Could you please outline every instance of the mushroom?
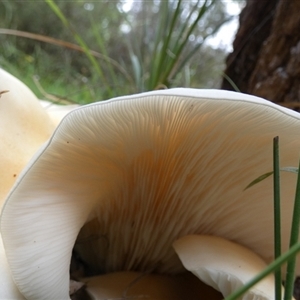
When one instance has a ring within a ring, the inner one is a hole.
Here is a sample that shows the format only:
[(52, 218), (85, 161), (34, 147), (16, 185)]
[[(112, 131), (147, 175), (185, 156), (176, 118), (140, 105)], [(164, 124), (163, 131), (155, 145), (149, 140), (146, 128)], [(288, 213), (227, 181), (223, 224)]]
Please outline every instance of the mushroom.
[[(18, 79), (7, 72), (0, 68), (0, 169), (0, 210), (9, 191), (13, 185), (21, 171), (37, 150), (50, 136), (54, 130), (54, 126), (46, 113), (39, 103), (39, 101), (28, 87)], [(0, 235), (0, 299), (24, 299), (16, 287), (11, 277), (4, 250), (2, 240)]]
[[(69, 299), (69, 267), (72, 253), (76, 253), (85, 267), (88, 275), (125, 271), (147, 272), (174, 275), (187, 272), (172, 246), (175, 240), (188, 235), (210, 235), (222, 237), (249, 249), (268, 263), (273, 260), (273, 231), (272, 182), (270, 178), (245, 191), (245, 187), (255, 178), (272, 169), (272, 141), (275, 136), (280, 136), (281, 164), (287, 166), (297, 165), (300, 145), (300, 119), (298, 113), (278, 106), (260, 98), (239, 93), (217, 90), (169, 89), (122, 97), (77, 108), (70, 113), (62, 120), (49, 141), (26, 167), (7, 199), (1, 216), (1, 230), (9, 264), (15, 281), (22, 294), (28, 299)], [(283, 251), (287, 250), (296, 180), (294, 174), (286, 173), (281, 175), (282, 211), (283, 217), (282, 232)]]
[(0, 102), (0, 157), (0, 209), (4, 200), (17, 177), (23, 168), (37, 150), (50, 136), (54, 129), (54, 125), (40, 104), (37, 98), (29, 88), (17, 78), (0, 68), (0, 91), (7, 91), (1, 95)]
[[(221, 292), (224, 297), (229, 296), (232, 292), (246, 284), (256, 275), (266, 267), (266, 263), (257, 255), (248, 249), (242, 246), (215, 236), (192, 235), (183, 237), (174, 242), (174, 247), (185, 268), (193, 273), (203, 282)], [(274, 275), (269, 275), (248, 291), (246, 300), (257, 299), (265, 300), (274, 298)]]

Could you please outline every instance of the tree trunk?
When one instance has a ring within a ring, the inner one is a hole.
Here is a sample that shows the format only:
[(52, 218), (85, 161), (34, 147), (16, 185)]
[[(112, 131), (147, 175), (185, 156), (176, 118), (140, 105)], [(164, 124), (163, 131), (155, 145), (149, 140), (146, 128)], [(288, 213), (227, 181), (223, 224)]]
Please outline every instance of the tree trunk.
[(225, 75), (222, 85), (222, 89), (235, 90), (229, 81), (231, 80), (241, 92), (247, 93), (263, 97), (281, 105), (298, 110), (300, 109), (300, 1), (296, 0), (291, 1), (281, 0), (248, 0), (247, 4), (240, 16), (240, 27), (238, 31), (233, 45), (235, 50), (227, 57)]

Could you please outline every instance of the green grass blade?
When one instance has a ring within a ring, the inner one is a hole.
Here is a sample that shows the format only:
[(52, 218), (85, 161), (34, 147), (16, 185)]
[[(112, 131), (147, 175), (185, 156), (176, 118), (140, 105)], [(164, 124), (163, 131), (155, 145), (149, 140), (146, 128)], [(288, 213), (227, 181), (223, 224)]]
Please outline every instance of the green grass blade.
[[(90, 23), (91, 24), (91, 28), (96, 41), (101, 52), (104, 56), (108, 57), (108, 54), (106, 50), (105, 43), (96, 25), (96, 23), (92, 14), (88, 14)], [(114, 85), (117, 85), (117, 77), (115, 72), (112, 66), (112, 64), (108, 63), (106, 64), (109, 72), (111, 78)]]
[(59, 18), (62, 22), (64, 26), (69, 28), (71, 30), (73, 29), (71, 28), (69, 23), (67, 19), (59, 8), (55, 3), (53, 0), (45, 0), (45, 1), (50, 7), (53, 11)]
[[(293, 214), (291, 233), (290, 240), (290, 247), (293, 247), (298, 241), (299, 234), (300, 216), (300, 175), (298, 174), (295, 199)], [(293, 293), (294, 278), (295, 276), (296, 257), (294, 257), (288, 262), (285, 286), (284, 300), (288, 300), (292, 299)], [(300, 161), (299, 163), (299, 169), (300, 167)]]
[[(189, 14), (189, 15), (184, 23), (181, 27), (180, 31), (178, 35), (181, 38), (176, 39), (173, 49), (179, 49), (182, 42), (184, 36), (185, 37), (188, 30), (190, 26), (190, 21), (193, 15), (196, 11), (198, 8), (199, 4), (201, 0), (198, 0), (197, 3), (195, 3), (192, 9)], [(208, 0), (205, 0), (203, 4), (202, 5), (201, 10), (203, 10), (206, 5), (207, 1)], [(198, 14), (199, 16), (199, 13)]]
[(298, 174), (298, 168), (294, 167), (284, 167), (279, 170), (292, 173)]
[(170, 75), (174, 68), (178, 63), (178, 62), (183, 50), (187, 44), (188, 42), (189, 36), (191, 35), (198, 23), (204, 15), (208, 12), (210, 8), (214, 6), (215, 2), (215, 0), (208, 2), (208, 0), (205, 0), (199, 12), (197, 17), (194, 21), (188, 28), (187, 32), (184, 35), (184, 37), (178, 37), (178, 40), (181, 41), (178, 45), (176, 49), (172, 49), (172, 53), (174, 54), (174, 58), (170, 63), (168, 67), (164, 73), (162, 78), (160, 80), (162, 84), (168, 85), (170, 79)]
[(236, 92), (241, 92), (241, 91), (231, 78), (225, 73), (223, 73), (223, 76), (229, 83)]
[(274, 172), (272, 171), (270, 172), (268, 172), (258, 177), (248, 184), (244, 190), (245, 190), (251, 187), (267, 178), (272, 175), (273, 175)]
[(137, 56), (132, 52), (130, 52), (130, 57), (132, 65), (133, 73), (135, 81), (136, 86), (139, 92), (143, 91), (144, 87), (143, 86), (142, 70), (142, 66)]
[[(177, 65), (179, 66), (174, 66), (170, 74), (169, 73), (169, 78), (172, 78), (182, 70), (182, 69), (188, 62), (200, 49), (203, 45), (205, 41), (208, 37), (213, 35), (226, 23), (233, 19), (231, 16), (230, 18), (228, 18), (224, 21), (223, 22), (218, 24), (217, 26), (213, 28), (213, 30), (210, 34), (203, 37), (203, 41), (192, 49), (191, 51), (187, 52), (187, 54), (180, 60), (180, 64)], [(236, 91), (239, 91), (237, 88)], [(223, 77), (223, 73), (221, 73), (222, 75)]]
[[(275, 172), (271, 171), (270, 171), (258, 177), (248, 184), (244, 190), (245, 190), (264, 180), (270, 176)], [(298, 174), (298, 168), (294, 167), (284, 167), (279, 169), (281, 170), (279, 171), (284, 171), (286, 172)]]
[[(163, 41), (162, 49), (161, 49), (159, 57), (157, 66), (157, 70), (155, 70), (154, 75), (155, 75), (153, 79), (154, 86), (152, 87), (155, 87), (155, 85), (159, 84), (159, 79), (168, 62), (169, 58), (167, 51), (169, 48), (170, 43), (172, 35), (174, 34), (174, 31), (175, 25), (180, 17), (180, 12), (181, 4), (182, 0), (178, 0), (176, 8), (174, 14), (173, 14), (170, 26), (168, 29), (167, 35), (165, 39)], [(166, 7), (166, 8), (169, 12), (169, 3)], [(165, 1), (168, 2), (170, 1)]]
[[(152, 62), (149, 68), (149, 72), (150, 76), (149, 82), (147, 85), (147, 90), (153, 90), (157, 85), (159, 80), (161, 69), (161, 62), (167, 60), (167, 55), (162, 49), (164, 48), (169, 35), (173, 33), (169, 29), (169, 0), (167, 1), (161, 1), (159, 8), (159, 16), (160, 16), (159, 20), (158, 29), (156, 33), (155, 40), (155, 44), (152, 56)], [(173, 18), (174, 20), (174, 15)], [(164, 64), (165, 66), (165, 61)]]
[(199, 22), (204, 16), (215, 4), (216, 0), (213, 0), (209, 2), (206, 0), (205, 0), (199, 12), (197, 17), (191, 25), (185, 35), (184, 41), (180, 44), (178, 50), (177, 48), (177, 53), (181, 53), (184, 47), (187, 43), (190, 36)]
[[(281, 256), (281, 219), (280, 196), (280, 174), (279, 151), (279, 140), (278, 136), (273, 139), (273, 165), (274, 173), (273, 177), (274, 195), (274, 255), (275, 259)], [(281, 300), (282, 290), (282, 283), (281, 270), (280, 268), (274, 272), (275, 278), (275, 300)]]
[(179, 0), (177, 3), (177, 5), (174, 13), (173, 14), (170, 27), (169, 27), (166, 39), (165, 40), (162, 50), (164, 51), (163, 53), (165, 54), (170, 44), (171, 39), (173, 34), (175, 31), (175, 26), (177, 22), (180, 17), (181, 6), (182, 0)]
[[(179, 50), (181, 46), (186, 37), (186, 32), (188, 32), (191, 25), (191, 20), (194, 14), (198, 9), (199, 4), (201, 0), (198, 0), (193, 6), (188, 16), (185, 21), (182, 25), (179, 31), (178, 37), (175, 40), (174, 38), (175, 42), (172, 47), (171, 45), (170, 48), (172, 49), (172, 53), (178, 53), (177, 52), (178, 48)], [(189, 53), (185, 58), (181, 59), (180, 60), (180, 65), (179, 62), (179, 57), (174, 54), (172, 57), (168, 56), (169, 59), (167, 60), (168, 64), (166, 64), (167, 66), (172, 65), (172, 61), (176, 60), (170, 73), (168, 76), (169, 79), (174, 78), (186, 64), (189, 59), (188, 56), (192, 57), (200, 48), (203, 44), (203, 42), (195, 47)], [(207, 1), (203, 4), (201, 9), (206, 5)], [(165, 79), (160, 80), (163, 82)]]
[(225, 300), (236, 300), (240, 297), (256, 284), (260, 281), (267, 276), (280, 268), (282, 264), (283, 264), (289, 260), (290, 260), (297, 255), (296, 254), (300, 251), (300, 242), (297, 242), (299, 243), (293, 245), (290, 249), (275, 260), (270, 264), (260, 273), (251, 280), (246, 284), (240, 288), (224, 299)]

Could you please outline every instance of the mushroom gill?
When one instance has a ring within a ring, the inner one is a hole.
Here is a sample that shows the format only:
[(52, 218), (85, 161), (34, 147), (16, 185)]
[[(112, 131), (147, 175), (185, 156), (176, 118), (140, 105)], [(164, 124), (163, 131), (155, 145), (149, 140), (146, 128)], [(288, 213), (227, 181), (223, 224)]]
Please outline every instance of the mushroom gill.
[[(74, 110), (63, 119), (50, 139), (26, 168), (6, 201), (1, 218), (1, 229), (8, 260), (16, 284), (27, 299), (68, 299), (69, 268), (72, 252), (76, 253), (91, 275), (122, 271), (148, 272), (173, 275), (182, 273), (185, 269), (172, 247), (174, 241), (187, 235), (201, 234), (218, 236), (244, 246), (263, 258), (268, 264), (273, 258), (272, 180), (266, 180), (248, 190), (243, 190), (253, 179), (272, 169), (272, 140), (274, 136), (281, 136), (281, 164), (288, 166), (297, 165), (300, 145), (300, 123), (298, 114), (259, 98), (238, 93), (214, 90), (172, 89), (122, 97), (81, 107)], [(287, 249), (296, 179), (293, 174), (282, 174), (283, 251)]]

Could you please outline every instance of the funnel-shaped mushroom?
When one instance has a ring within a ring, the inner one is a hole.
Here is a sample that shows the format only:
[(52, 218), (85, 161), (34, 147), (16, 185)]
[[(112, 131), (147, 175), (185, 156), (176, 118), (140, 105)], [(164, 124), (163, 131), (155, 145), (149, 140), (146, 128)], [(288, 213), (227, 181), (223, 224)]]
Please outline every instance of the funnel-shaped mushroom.
[[(1, 229), (9, 263), (15, 280), (21, 292), (29, 299), (68, 299), (69, 285), (69, 265), (73, 249), (92, 275), (117, 271), (133, 271), (178, 274), (185, 270), (171, 245), (177, 238), (192, 234), (215, 235), (245, 246), (269, 262), (273, 259), (273, 236), (272, 180), (268, 179), (245, 191), (245, 187), (255, 178), (272, 169), (272, 139), (278, 135), (281, 141), (281, 163), (285, 166), (297, 166), (300, 146), (300, 119), (298, 113), (282, 108), (262, 99), (238, 93), (214, 90), (174, 89), (117, 98), (109, 101), (92, 104), (74, 110), (63, 119), (49, 141), (29, 164), (10, 194), (4, 208), (1, 220)], [(286, 173), (282, 177), (283, 250), (287, 250), (296, 179), (294, 174)]]

